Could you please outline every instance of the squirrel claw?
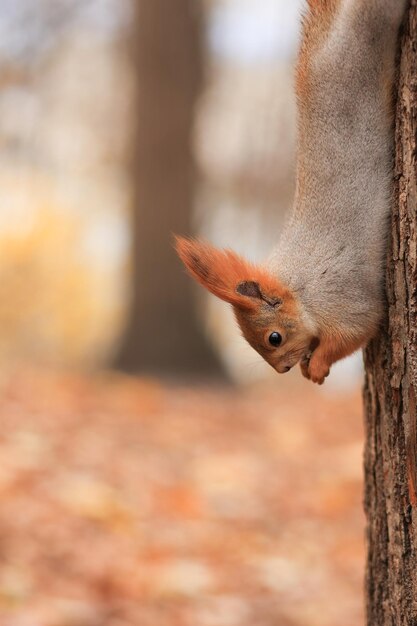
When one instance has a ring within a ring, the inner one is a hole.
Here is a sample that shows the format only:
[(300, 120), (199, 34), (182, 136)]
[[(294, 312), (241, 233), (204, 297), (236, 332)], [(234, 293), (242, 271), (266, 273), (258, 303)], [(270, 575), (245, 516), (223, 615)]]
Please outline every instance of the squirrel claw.
[(302, 359), (299, 364), (302, 375), (307, 379), (310, 379), (309, 367), (310, 359), (307, 355), (302, 358)]

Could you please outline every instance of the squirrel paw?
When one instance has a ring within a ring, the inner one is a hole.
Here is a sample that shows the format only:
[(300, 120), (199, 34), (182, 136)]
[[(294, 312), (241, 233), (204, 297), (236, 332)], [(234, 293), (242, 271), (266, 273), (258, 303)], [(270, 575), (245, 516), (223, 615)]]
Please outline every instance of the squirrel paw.
[(310, 380), (309, 366), (310, 362), (310, 357), (306, 356), (304, 356), (300, 362), (299, 364), (302, 375), (304, 377), (309, 380)]
[(314, 354), (308, 365), (308, 377), (311, 381), (316, 383), (320, 385), (324, 383), (325, 379), (330, 373), (330, 369), (327, 363), (324, 361), (314, 357)]

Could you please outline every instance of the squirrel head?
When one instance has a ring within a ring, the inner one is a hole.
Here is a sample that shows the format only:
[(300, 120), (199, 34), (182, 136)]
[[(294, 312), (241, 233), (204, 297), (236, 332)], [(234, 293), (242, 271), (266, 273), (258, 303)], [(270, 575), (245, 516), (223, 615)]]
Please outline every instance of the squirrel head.
[(234, 313), (243, 335), (251, 346), (279, 373), (285, 373), (309, 353), (310, 347), (315, 340), (314, 334), (305, 321), (300, 304), (294, 293), (261, 265), (252, 264), (231, 250), (221, 250), (201, 241), (177, 237), (176, 242), (176, 250), (191, 276), (212, 293), (233, 306)]

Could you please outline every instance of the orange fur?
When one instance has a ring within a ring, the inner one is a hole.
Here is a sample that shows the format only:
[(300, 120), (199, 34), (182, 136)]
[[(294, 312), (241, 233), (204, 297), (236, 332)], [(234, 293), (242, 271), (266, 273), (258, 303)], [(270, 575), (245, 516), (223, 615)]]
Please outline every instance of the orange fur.
[(335, 8), (340, 2), (340, 0), (307, 0), (308, 7), (312, 14), (314, 14), (319, 19), (320, 17), (323, 18), (327, 15), (335, 13)]
[(258, 306), (258, 302), (251, 298), (237, 293), (237, 286), (244, 281), (254, 281), (260, 285), (264, 294), (271, 298), (283, 299), (290, 297), (288, 289), (267, 271), (262, 267), (249, 262), (231, 250), (220, 250), (207, 243), (196, 240), (176, 237), (176, 249), (179, 256), (185, 265), (189, 273), (203, 286), (216, 296), (230, 303), (238, 308), (246, 310), (255, 310)]
[(341, 0), (308, 0), (308, 9), (306, 13), (303, 17), (302, 28), (302, 42), (296, 70), (296, 93), (299, 98), (304, 98), (309, 89), (309, 75), (311, 56), (315, 49), (321, 45), (332, 24)]

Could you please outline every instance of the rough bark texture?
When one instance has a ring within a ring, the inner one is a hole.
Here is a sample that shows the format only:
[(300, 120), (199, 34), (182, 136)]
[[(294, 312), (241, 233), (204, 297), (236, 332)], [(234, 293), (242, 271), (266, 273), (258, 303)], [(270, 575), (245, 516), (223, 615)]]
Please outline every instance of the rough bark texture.
[(173, 249), (173, 233), (185, 235), (190, 234), (195, 176), (191, 139), (195, 106), (202, 80), (201, 17), (201, 5), (193, 0), (138, 0), (135, 52), (138, 80), (138, 117), (133, 168), (135, 194), (133, 221), (133, 299), (129, 322), (116, 363), (117, 367), (130, 371), (138, 370), (171, 374), (218, 372), (218, 362), (198, 323), (191, 281), (187, 277)]
[(391, 226), (391, 244), (388, 257), (387, 282), (388, 317), (384, 331), (368, 348), (365, 355), (366, 370), (365, 403), (366, 448), (365, 453), (365, 505), (368, 521), (368, 558), (366, 583), (368, 626), (417, 626), (417, 486), (416, 463), (417, 450), (416, 435), (417, 353), (417, 221), (416, 217), (417, 189), (416, 171), (417, 123), (417, 0), (412, 0), (409, 16), (406, 20), (401, 45), (401, 55), (395, 125), (395, 179), (394, 202)]

